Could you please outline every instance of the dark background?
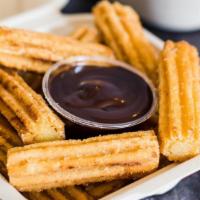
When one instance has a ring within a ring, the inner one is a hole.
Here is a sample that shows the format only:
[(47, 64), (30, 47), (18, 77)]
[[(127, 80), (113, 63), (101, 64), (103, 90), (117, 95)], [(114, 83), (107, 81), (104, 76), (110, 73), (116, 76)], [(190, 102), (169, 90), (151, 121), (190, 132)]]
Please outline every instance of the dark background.
[[(198, 172), (181, 181), (177, 186), (168, 192), (163, 195), (153, 196), (154, 197), (145, 198), (145, 200), (200, 200), (200, 172)], [(175, 41), (180, 40), (186, 40), (193, 44), (197, 46), (200, 51), (200, 31), (180, 33), (181, 32), (168, 32), (164, 30), (160, 30), (154, 27), (149, 25), (144, 22), (144, 26), (152, 32), (159, 37), (164, 40), (171, 39)], [(72, 0), (60, 11), (64, 14), (65, 13), (70, 13), (74, 14), (75, 13), (88, 12), (90, 11), (92, 6), (98, 1), (96, 0)]]

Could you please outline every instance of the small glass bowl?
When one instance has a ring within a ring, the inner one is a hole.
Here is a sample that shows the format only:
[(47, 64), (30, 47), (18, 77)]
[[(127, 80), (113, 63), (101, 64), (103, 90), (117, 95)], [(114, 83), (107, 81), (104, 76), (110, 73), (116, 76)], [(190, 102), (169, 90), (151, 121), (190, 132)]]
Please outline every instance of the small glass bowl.
[[(139, 124), (145, 121), (151, 117), (156, 109), (157, 105), (157, 102), (156, 91), (153, 85), (149, 79), (143, 74), (129, 65), (123, 62), (112, 59), (107, 58), (98, 56), (76, 56), (78, 57), (73, 57), (66, 60), (61, 61), (52, 66), (45, 74), (43, 78), (42, 86), (43, 92), (47, 101), (52, 107), (58, 113), (70, 122), (80, 125), (84, 127), (88, 127), (94, 129), (94, 128), (104, 130), (112, 130), (129, 128)], [(137, 119), (128, 122), (122, 123), (101, 123), (88, 120), (84, 119), (73, 114), (62, 108), (53, 98), (49, 90), (49, 83), (52, 77), (63, 68), (67, 66), (65, 65), (74, 66), (78, 64), (85, 65), (92, 65), (104, 67), (109, 66), (119, 66), (128, 70), (133, 73), (134, 73), (139, 76), (146, 82), (149, 87), (152, 94), (152, 104), (148, 112), (144, 115)]]

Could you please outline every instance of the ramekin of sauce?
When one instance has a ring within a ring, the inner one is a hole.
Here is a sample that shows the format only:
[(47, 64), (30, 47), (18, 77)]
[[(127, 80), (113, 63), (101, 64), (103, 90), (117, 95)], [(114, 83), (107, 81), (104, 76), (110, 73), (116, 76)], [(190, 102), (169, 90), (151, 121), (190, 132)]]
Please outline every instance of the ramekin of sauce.
[(43, 79), (43, 92), (48, 102), (52, 107), (56, 111), (66, 119), (76, 124), (86, 127), (102, 129), (108, 130), (121, 129), (132, 127), (145, 121), (152, 115), (156, 107), (156, 95), (155, 90), (151, 82), (146, 77), (131, 66), (122, 62), (102, 57), (92, 57), (82, 56), (80, 57), (74, 57), (56, 64), (47, 71)]

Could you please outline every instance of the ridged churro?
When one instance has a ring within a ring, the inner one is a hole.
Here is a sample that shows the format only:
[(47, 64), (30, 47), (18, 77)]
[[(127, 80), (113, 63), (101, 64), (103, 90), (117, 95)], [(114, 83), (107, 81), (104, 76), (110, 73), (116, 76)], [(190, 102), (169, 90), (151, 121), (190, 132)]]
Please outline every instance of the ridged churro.
[[(65, 36), (58, 36), (48, 33), (41, 33), (33, 32), (26, 30), (16, 29), (12, 28), (0, 27), (0, 63), (6, 67), (14, 68), (27, 71), (32, 71), (42, 73), (48, 69), (52, 62), (56, 62), (60, 60), (68, 58), (72, 56), (88, 55), (89, 56), (102, 56), (113, 57), (112, 51), (107, 47), (103, 45), (99, 44), (81, 42)], [(11, 57), (11, 60), (7, 60), (7, 57)], [(15, 67), (14, 64), (14, 60), (17, 62)]]
[(151, 172), (157, 168), (159, 161), (159, 149), (157, 139), (153, 131), (143, 131), (137, 132), (96, 137), (83, 140), (72, 140), (42, 143), (13, 148), (8, 153), (8, 158), (7, 165), (10, 183), (21, 191), (38, 191), (57, 187), (61, 187), (80, 184), (84, 184), (92, 182), (99, 182), (112, 180), (120, 178), (139, 177)]
[(19, 55), (12, 54), (0, 52), (0, 64), (9, 68), (14, 69), (25, 71), (31, 71), (35, 72), (42, 73), (46, 72), (53, 64), (52, 62), (45, 62), (41, 60), (27, 57)]
[(159, 67), (159, 94), (160, 98), (159, 107), (159, 135), (161, 146), (161, 153), (166, 156), (169, 160), (180, 161), (187, 159), (199, 153), (200, 131), (200, 87), (199, 83), (200, 79), (200, 74), (199, 57), (196, 48), (184, 41), (176, 43), (171, 41), (167, 41), (161, 55)]
[(80, 42), (70, 37), (64, 36), (60, 36), (48, 33), (42, 33), (25, 30), (12, 28), (1, 27), (0, 30), (0, 43), (3, 42), (8, 42), (18, 45), (22, 45), (27, 46), (25, 45), (45, 48), (43, 49), (55, 50), (55, 52), (60, 52), (64, 51), (69, 53), (67, 54), (72, 56), (75, 54), (76, 56), (79, 52), (80, 55), (96, 55), (109, 56), (113, 56), (112, 51), (107, 47), (103, 45), (99, 44), (86, 44), (82, 42)]
[[(24, 193), (24, 194), (28, 199), (33, 200), (94, 200), (93, 196), (89, 194), (93, 193), (95, 198), (97, 195), (101, 195), (101, 197), (105, 195), (109, 192), (113, 191), (117, 189), (115, 181), (114, 182), (102, 183), (103, 184), (94, 185), (90, 185), (86, 186), (87, 190), (83, 187), (81, 188), (77, 186), (69, 186), (64, 188), (56, 189), (52, 189), (41, 192), (36, 192)], [(8, 147), (9, 148), (17, 146), (22, 145), (22, 143), (18, 137), (17, 134), (3, 117), (0, 117), (0, 173), (6, 178), (8, 178), (6, 166), (7, 154)], [(123, 184), (122, 180), (117, 182), (122, 182)]]
[(0, 69), (0, 112), (9, 122), (16, 130), (24, 143), (29, 144), (27, 143), (32, 143), (45, 141), (54, 140), (64, 139), (64, 125), (62, 121), (52, 112), (40, 95), (36, 94), (24, 81), (23, 79), (16, 74), (10, 74)]
[(100, 33), (98, 31), (95, 27), (83, 26), (81, 27), (80, 27), (70, 34), (70, 36), (74, 39), (84, 42), (91, 43), (99, 43), (101, 40)]
[(131, 64), (139, 70), (146, 73), (150, 78), (154, 79), (156, 75), (157, 67), (157, 53), (146, 37), (138, 15), (132, 8), (128, 6), (124, 6), (117, 2), (112, 4), (107, 1), (101, 1), (93, 10), (94, 15), (96, 24), (100, 31), (107, 45), (111, 47), (115, 53), (116, 57), (121, 60), (122, 60)]

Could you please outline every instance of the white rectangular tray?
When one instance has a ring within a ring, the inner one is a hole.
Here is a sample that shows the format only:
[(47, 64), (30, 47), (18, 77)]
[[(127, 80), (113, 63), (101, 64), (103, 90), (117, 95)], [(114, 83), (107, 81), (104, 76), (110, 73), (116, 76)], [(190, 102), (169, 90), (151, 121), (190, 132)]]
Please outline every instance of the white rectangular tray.
[[(161, 169), (150, 175), (124, 187), (121, 189), (103, 198), (103, 200), (137, 200), (149, 196), (157, 194), (161, 194), (167, 191), (177, 184), (181, 180), (185, 177), (199, 170), (200, 170), (200, 156), (197, 156), (189, 160), (179, 164), (171, 164)], [(59, 11), (62, 5), (66, 4), (66, 0), (52, 0), (50, 3), (34, 10), (12, 17), (0, 22), (0, 25), (23, 28), (33, 30), (44, 32), (53, 32), (59, 34), (66, 34), (70, 32), (78, 26), (85, 24), (89, 24), (92, 25), (92, 16), (89, 14), (62, 15)], [(25, 198), (14, 188), (0, 175), (0, 200), (25, 200)], [(147, 36), (152, 43), (159, 49), (161, 49), (163, 45), (163, 41), (151, 33), (146, 31)]]

